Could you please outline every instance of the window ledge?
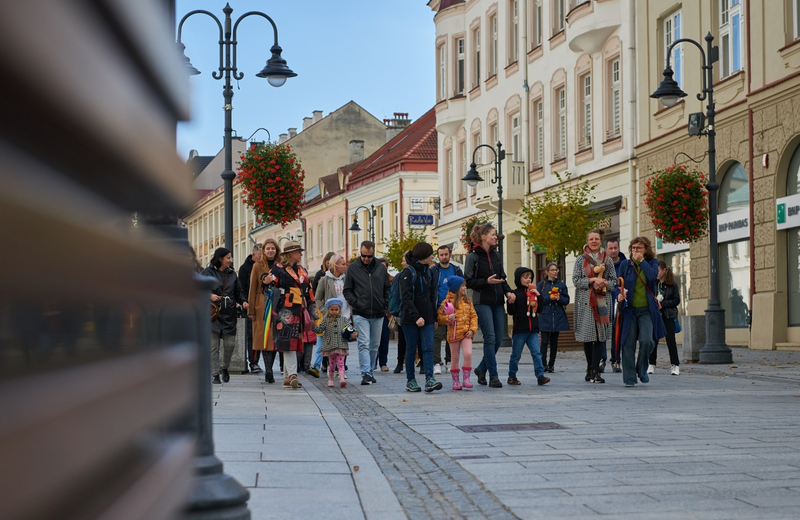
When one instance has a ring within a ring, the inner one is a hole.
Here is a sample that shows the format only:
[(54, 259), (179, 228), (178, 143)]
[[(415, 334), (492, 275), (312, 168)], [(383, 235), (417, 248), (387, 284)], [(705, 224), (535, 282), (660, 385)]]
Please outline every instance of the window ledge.
[(575, 153), (575, 165), (581, 164), (585, 162), (591, 161), (593, 158), (593, 147), (589, 146)]
[(480, 96), (481, 92), (480, 84), (478, 84), (478, 85), (472, 88), (469, 92), (469, 100), (473, 100)]
[(543, 46), (540, 44), (534, 48), (529, 51), (527, 55), (528, 59), (528, 63), (531, 63), (537, 59), (543, 56)]
[(603, 154), (605, 155), (619, 150), (623, 148), (622, 134), (621, 135), (608, 139), (602, 144), (603, 148)]
[(505, 74), (506, 78), (507, 78), (516, 73), (519, 71), (519, 64), (518, 60), (515, 60), (515, 61), (511, 63), (506, 67), (505, 68)]
[(486, 85), (486, 89), (487, 91), (497, 85), (498, 81), (497, 75), (493, 73), (493, 75), (486, 79), (485, 83)]
[(744, 75), (744, 69), (742, 69), (726, 77), (719, 80), (713, 84), (713, 88), (717, 88), (719, 86), (731, 81), (740, 76)]
[(566, 33), (565, 29), (563, 29), (556, 33), (549, 39), (550, 49), (552, 50), (559, 45), (566, 41)]

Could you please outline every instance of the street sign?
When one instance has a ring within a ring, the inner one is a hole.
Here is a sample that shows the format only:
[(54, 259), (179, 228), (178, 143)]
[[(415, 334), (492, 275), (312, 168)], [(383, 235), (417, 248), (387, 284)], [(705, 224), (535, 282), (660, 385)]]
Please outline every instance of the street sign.
[(413, 211), (422, 211), (424, 208), (424, 200), (423, 198), (419, 198), (411, 197), (410, 200), (410, 210)]
[(408, 223), (411, 228), (423, 228), (427, 226), (432, 226), (434, 223), (434, 216), (430, 214), (408, 214)]

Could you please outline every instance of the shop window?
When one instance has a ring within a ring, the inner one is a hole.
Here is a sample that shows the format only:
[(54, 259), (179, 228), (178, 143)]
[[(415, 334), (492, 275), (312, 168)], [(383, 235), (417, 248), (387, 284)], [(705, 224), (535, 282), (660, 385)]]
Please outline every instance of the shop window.
[[(750, 297), (750, 238), (719, 244), (719, 268), (720, 294), (721, 304), (725, 312), (725, 322), (727, 328), (743, 328), (747, 326)], [(749, 182), (747, 174), (743, 166), (739, 163), (734, 163), (726, 171), (720, 186), (718, 214), (723, 214), (749, 208)]]
[[(787, 230), (787, 250), (788, 260), (787, 264), (788, 320), (788, 326), (800, 326), (800, 228)], [(800, 146), (795, 151), (791, 159), (787, 176), (787, 196), (800, 194)]]
[(678, 309), (681, 316), (686, 316), (688, 313), (688, 302), (690, 299), (691, 276), (690, 263), (690, 251), (686, 250), (662, 255), (662, 259), (671, 269), (674, 275), (676, 284), (678, 284), (681, 301)]
[(749, 183), (747, 174), (743, 166), (737, 162), (727, 169), (720, 186), (718, 210), (718, 214), (744, 209), (749, 207)]

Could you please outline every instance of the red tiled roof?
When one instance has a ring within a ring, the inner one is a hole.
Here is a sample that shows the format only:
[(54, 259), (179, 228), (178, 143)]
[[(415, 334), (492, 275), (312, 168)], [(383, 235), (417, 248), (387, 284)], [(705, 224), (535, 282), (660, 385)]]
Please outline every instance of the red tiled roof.
[(320, 180), (323, 184), (324, 188), (324, 192), (320, 195), (324, 198), (337, 194), (342, 190), (339, 184), (339, 177), (338, 173), (334, 173), (326, 176), (321, 177)]
[(438, 161), (438, 145), (435, 124), (435, 110), (431, 109), (425, 114), (375, 152), (353, 170), (349, 180), (350, 183), (409, 160)]

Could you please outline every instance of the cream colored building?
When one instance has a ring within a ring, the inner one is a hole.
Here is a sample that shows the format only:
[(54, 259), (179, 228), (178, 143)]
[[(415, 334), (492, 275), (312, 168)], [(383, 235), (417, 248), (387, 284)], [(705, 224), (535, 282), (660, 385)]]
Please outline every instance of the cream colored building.
[[(535, 254), (516, 231), (521, 227), (517, 214), (523, 202), (556, 184), (553, 172), (568, 172), (597, 184), (595, 206), (607, 215), (602, 224), (610, 237), (621, 237), (624, 243), (637, 233), (634, 149), (636, 142), (636, 118), (634, 0), (431, 0), (428, 4), (436, 14), (436, 110), (441, 178), (442, 217), (436, 231), (440, 243), (460, 244), (461, 222), (468, 216), (484, 211), (497, 226), (497, 199), (492, 152), (484, 148), (476, 154), (477, 163), (491, 163), (478, 169), (485, 182), (472, 189), (461, 180), (472, 162), (473, 152), (480, 144), (502, 142), (507, 154), (502, 166), (503, 200), (504, 261), (507, 273), (524, 264), (540, 272), (544, 267), (544, 254)], [(573, 260), (568, 258), (566, 273), (571, 273)], [(466, 253), (459, 244), (457, 253)]]
[[(637, 16), (638, 81), (637, 90), (640, 102), (638, 122), (640, 144), (637, 148), (640, 196), (650, 168), (661, 169), (675, 162), (692, 164), (679, 152), (701, 160), (698, 169), (708, 172), (708, 159), (702, 157), (708, 147), (708, 139), (687, 136), (689, 113), (706, 112), (706, 105), (695, 97), (702, 89), (700, 50), (684, 42), (672, 54), (675, 77), (688, 96), (669, 109), (647, 98), (660, 84), (668, 43), (679, 38), (691, 38), (705, 46), (704, 36), (710, 32), (719, 48), (719, 61), (714, 64), (714, 97), (716, 104), (716, 179), (720, 186), (718, 200), (720, 225), (729, 224), (719, 230), (719, 276), (722, 305), (726, 312), (727, 343), (761, 349), (800, 348), (800, 218), (799, 186), (800, 178), (800, 4), (797, 0), (701, 0), (690, 2), (650, 0), (641, 3)], [(687, 247), (660, 243), (659, 254), (681, 273), (688, 314), (702, 315), (709, 296), (709, 248), (707, 239)], [(653, 237), (652, 224), (643, 209), (640, 228)], [(752, 312), (752, 331), (748, 326), (748, 313)]]

